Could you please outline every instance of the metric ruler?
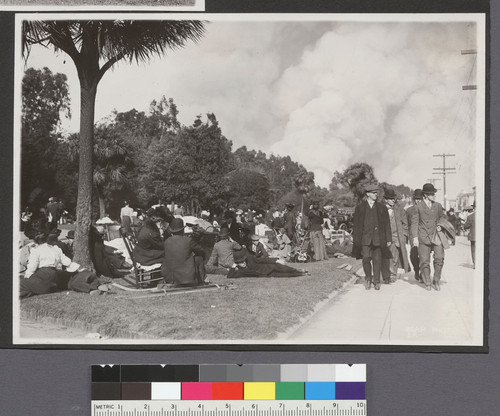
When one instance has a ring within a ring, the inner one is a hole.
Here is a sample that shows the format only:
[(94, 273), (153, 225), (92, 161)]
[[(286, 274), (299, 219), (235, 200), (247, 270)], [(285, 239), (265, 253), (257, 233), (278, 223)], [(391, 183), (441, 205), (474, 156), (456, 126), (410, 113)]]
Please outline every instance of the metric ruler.
[(367, 407), (366, 400), (288, 400), (284, 401), (268, 400), (233, 400), (229, 401), (217, 400), (192, 400), (93, 400), (91, 404), (92, 410), (92, 416), (367, 416)]

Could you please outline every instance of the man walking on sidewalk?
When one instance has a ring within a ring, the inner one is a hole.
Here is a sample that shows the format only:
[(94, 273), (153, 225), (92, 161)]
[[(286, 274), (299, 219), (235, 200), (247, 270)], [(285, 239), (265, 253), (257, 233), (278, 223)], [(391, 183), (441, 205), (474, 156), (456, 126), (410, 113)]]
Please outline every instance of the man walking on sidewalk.
[(373, 282), (376, 291), (381, 289), (380, 277), (382, 262), (382, 258), (387, 259), (391, 257), (390, 248), (392, 237), (389, 216), (386, 206), (382, 203), (377, 201), (377, 196), (378, 186), (372, 184), (365, 187), (366, 199), (361, 202), (355, 209), (353, 220), (353, 248), (352, 253), (357, 259), (362, 258), (362, 262), (365, 275), (365, 288), (368, 290)]
[(419, 266), (418, 246), (414, 245), (414, 237), (418, 237), (418, 235), (412, 235), (412, 221), (413, 217), (416, 212), (416, 205), (422, 202), (423, 194), (421, 189), (415, 189), (413, 196), (413, 205), (409, 206), (406, 211), (407, 216), (408, 220), (409, 238), (410, 246), (410, 260), (415, 274), (414, 277), (417, 282), (422, 282), (422, 279), (420, 275)]
[[(389, 188), (385, 190), (384, 197), (389, 216), (392, 238), (390, 248), (392, 257), (389, 259), (383, 259), (383, 267), (385, 270), (382, 274), (385, 284), (394, 283), (398, 277), (398, 268), (402, 267), (406, 273), (410, 271), (406, 248), (406, 244), (408, 237), (408, 223), (406, 214), (403, 208), (396, 203), (396, 194), (394, 189)], [(389, 273), (386, 272), (388, 268)]]
[[(446, 215), (442, 206), (435, 199), (436, 188), (430, 183), (425, 183), (422, 189), (423, 193), (423, 200), (421, 204), (416, 205), (416, 210), (412, 218), (412, 227), (413, 245), (418, 247), (418, 251), (420, 262), (420, 271), (426, 290), (431, 291), (431, 285), (435, 290), (440, 291), (440, 284), (441, 274), (444, 262), (444, 248), (437, 233), (441, 228), (438, 224), (439, 220)], [(430, 260), (431, 252), (433, 252), (434, 277), (431, 280), (430, 271)]]

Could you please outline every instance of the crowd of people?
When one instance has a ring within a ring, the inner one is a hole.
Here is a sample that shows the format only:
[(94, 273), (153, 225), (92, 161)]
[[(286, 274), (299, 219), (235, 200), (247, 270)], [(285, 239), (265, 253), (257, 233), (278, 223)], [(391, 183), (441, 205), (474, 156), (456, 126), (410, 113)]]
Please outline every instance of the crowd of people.
[[(365, 185), (365, 198), (355, 209), (353, 221), (353, 255), (357, 258), (361, 259), (365, 276), (365, 287), (368, 291), (373, 284), (375, 290), (380, 290), (382, 282), (388, 284), (394, 283), (398, 278), (398, 272), (400, 268), (407, 272), (411, 271), (406, 247), (409, 242), (410, 248), (410, 260), (415, 273), (414, 278), (428, 291), (435, 290), (440, 292), (440, 284), (446, 249), (455, 243), (457, 225), (455, 221), (451, 222), (442, 205), (435, 201), (436, 188), (430, 183), (425, 183), (422, 188), (415, 190), (410, 204), (403, 206), (396, 201), (396, 195), (393, 189), (385, 189), (381, 200), (378, 196), (380, 189), (376, 184)], [(475, 214), (470, 214), (462, 226), (469, 231), (473, 263), (475, 263)], [(431, 255), (432, 253), (434, 273), (431, 277)]]
[[(385, 189), (382, 197), (378, 185), (370, 184), (365, 187), (365, 199), (354, 209), (352, 235), (346, 234), (343, 242), (330, 239), (337, 223), (331, 212), (320, 208), (319, 201), (313, 201), (304, 214), (292, 203), (285, 204), (284, 209), (258, 212), (248, 209), (229, 209), (217, 217), (206, 210), (201, 211), (200, 219), (185, 216), (183, 206), (168, 207), (160, 203), (143, 212), (134, 208), (126, 200), (120, 211), (120, 222), (124, 235), (133, 237), (134, 245), (132, 256), (138, 267), (160, 269), (164, 283), (185, 286), (194, 286), (208, 284), (207, 273), (224, 273), (228, 278), (251, 277), (293, 277), (308, 274), (306, 270), (295, 268), (285, 264), (294, 261), (324, 261), (332, 250), (362, 259), (366, 289), (373, 287), (379, 291), (383, 282), (389, 284), (397, 281), (400, 268), (409, 273), (413, 265), (415, 279), (428, 290), (440, 290), (440, 279), (444, 261), (444, 250), (454, 243), (458, 230), (469, 230), (472, 258), (475, 263), (475, 217), (473, 213), (463, 220), (451, 211), (447, 213), (435, 199), (436, 190), (432, 184), (424, 184), (423, 188), (415, 190), (410, 203), (398, 201), (394, 189)], [(74, 231), (69, 231), (63, 240), (59, 238), (60, 231), (57, 227), (65, 210), (62, 201), (51, 197), (38, 218), (26, 217), (22, 228), (29, 241), (21, 248), (21, 297), (67, 289), (91, 293), (106, 291), (99, 276), (118, 277), (131, 271), (132, 266), (117, 250), (105, 244), (103, 234), (93, 225), (90, 230), (89, 241), (94, 271), (85, 270), (72, 261)], [(431, 252), (433, 256), (434, 276), (430, 274)], [(195, 219), (199, 223), (191, 223), (183, 219)]]

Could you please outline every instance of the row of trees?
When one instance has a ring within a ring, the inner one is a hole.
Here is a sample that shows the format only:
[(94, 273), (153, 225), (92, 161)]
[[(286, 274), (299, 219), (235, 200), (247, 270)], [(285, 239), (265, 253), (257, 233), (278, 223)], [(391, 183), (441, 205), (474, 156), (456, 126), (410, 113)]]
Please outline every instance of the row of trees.
[[(104, 216), (105, 211), (117, 215), (124, 199), (130, 200), (133, 206), (148, 207), (160, 201), (166, 203), (174, 201), (185, 206), (190, 213), (197, 214), (204, 208), (219, 212), (230, 207), (263, 210), (284, 205), (290, 202), (303, 207), (304, 201), (318, 199), (325, 205), (332, 205), (339, 208), (353, 207), (362, 196), (365, 183), (377, 181), (372, 167), (365, 163), (356, 163), (344, 171), (334, 173), (329, 190), (315, 186), (314, 174), (286, 156), (268, 155), (260, 151), (249, 150), (244, 146), (232, 151), (232, 142), (225, 137), (214, 114), (207, 114), (205, 121), (199, 115), (190, 126), (182, 126), (178, 119), (178, 109), (173, 99), (162, 97), (159, 101), (153, 100), (147, 113), (133, 109), (126, 112), (115, 112), (94, 128), (93, 162), (94, 218)], [(61, 117), (69, 116), (70, 103), (65, 74), (53, 74), (49, 69), (37, 70), (29, 67), (23, 79), (22, 148), (22, 199), (25, 204), (43, 205), (49, 196), (59, 196), (71, 211), (76, 206), (78, 181), (79, 134), (63, 135), (60, 130)], [(409, 195), (410, 189), (402, 185), (395, 188), (401, 195)]]

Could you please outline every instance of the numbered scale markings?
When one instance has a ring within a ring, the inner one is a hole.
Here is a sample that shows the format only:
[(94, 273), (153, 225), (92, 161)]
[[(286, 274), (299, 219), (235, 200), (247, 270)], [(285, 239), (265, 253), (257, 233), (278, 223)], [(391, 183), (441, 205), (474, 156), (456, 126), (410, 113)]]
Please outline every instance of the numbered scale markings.
[(251, 400), (233, 401), (175, 401), (157, 400), (147, 401), (123, 400), (121, 401), (92, 401), (92, 416), (363, 416), (367, 416), (366, 400), (321, 400), (307, 401), (301, 400), (273, 401), (261, 400), (255, 401)]

